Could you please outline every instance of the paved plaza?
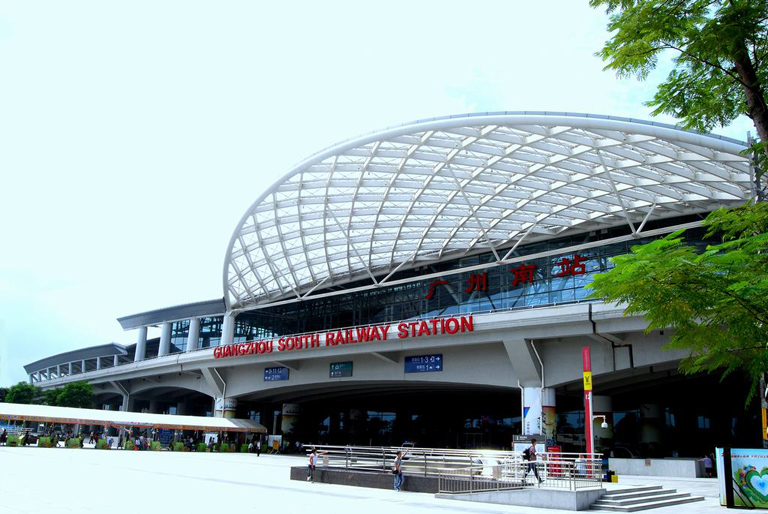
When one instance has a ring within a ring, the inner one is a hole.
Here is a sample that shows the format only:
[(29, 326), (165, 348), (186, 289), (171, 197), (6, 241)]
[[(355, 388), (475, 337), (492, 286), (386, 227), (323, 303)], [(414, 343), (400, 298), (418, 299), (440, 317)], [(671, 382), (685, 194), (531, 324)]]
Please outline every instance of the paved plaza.
[[(82, 450), (0, 447), (0, 463), (3, 471), (0, 483), (0, 513), (28, 513), (33, 514), (72, 513), (127, 514), (168, 512), (215, 514), (224, 510), (238, 512), (270, 512), (305, 514), (316, 512), (342, 514), (405, 514), (431, 512), (466, 513), (541, 514), (545, 512), (568, 512), (437, 499), (431, 494), (401, 492), (289, 481), (289, 467), (306, 463), (304, 457), (267, 455), (153, 452)], [(623, 485), (658, 484), (707, 497), (703, 502), (664, 508), (652, 512), (696, 513), (723, 512), (717, 501), (717, 486), (715, 480), (648, 479), (641, 477), (623, 477)]]

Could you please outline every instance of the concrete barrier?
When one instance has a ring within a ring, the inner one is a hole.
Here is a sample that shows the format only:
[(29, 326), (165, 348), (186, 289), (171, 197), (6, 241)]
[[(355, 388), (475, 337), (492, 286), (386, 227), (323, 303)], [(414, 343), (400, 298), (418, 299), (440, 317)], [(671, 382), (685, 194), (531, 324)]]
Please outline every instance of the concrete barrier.
[[(379, 472), (373, 472), (339, 469), (331, 469), (316, 467), (314, 475), (315, 482), (342, 485), (383, 489), (394, 489), (394, 478), (391, 473)], [(429, 493), (437, 493), (439, 485), (437, 476), (421, 476), (409, 474), (404, 474), (404, 483), (402, 489), (406, 491)], [(307, 466), (292, 467), (290, 478), (293, 480), (306, 481), (307, 475)]]
[(519, 490), (484, 492), (461, 494), (436, 494), (437, 498), (508, 505), (534, 507), (538, 508), (570, 510), (576, 511), (587, 510), (605, 493), (605, 489), (589, 489), (574, 491), (567, 491), (552, 489), (526, 488)]
[(688, 478), (694, 478), (706, 476), (703, 464), (696, 459), (681, 458), (649, 459), (636, 458), (632, 459), (622, 458), (609, 458), (609, 469), (614, 470), (617, 475), (662, 476)]

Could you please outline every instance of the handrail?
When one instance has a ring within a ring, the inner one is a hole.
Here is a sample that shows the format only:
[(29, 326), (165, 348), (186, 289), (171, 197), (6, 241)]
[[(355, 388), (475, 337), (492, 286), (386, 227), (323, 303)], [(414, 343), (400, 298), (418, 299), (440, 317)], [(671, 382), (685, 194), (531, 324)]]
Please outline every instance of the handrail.
[[(591, 454), (564, 452), (539, 453), (541, 460), (533, 461), (534, 473), (529, 461), (524, 460), (522, 452), (427, 448), (407, 448), (401, 467), (403, 474), (438, 477), (441, 492), (453, 493), (520, 488), (535, 485), (534, 476), (538, 474), (544, 487), (567, 489), (573, 491), (584, 488), (599, 487), (602, 477), (602, 454)], [(405, 452), (404, 447), (315, 445), (304, 447), (307, 452), (317, 450), (322, 459), (322, 466), (326, 468), (339, 468), (367, 472), (386, 472), (391, 469), (398, 451)]]

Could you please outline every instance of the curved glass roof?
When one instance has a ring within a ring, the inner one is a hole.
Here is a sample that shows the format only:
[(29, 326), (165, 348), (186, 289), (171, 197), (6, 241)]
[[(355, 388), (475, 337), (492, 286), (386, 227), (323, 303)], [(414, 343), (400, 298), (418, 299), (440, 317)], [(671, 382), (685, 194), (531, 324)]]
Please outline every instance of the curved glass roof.
[(223, 278), (226, 301), (230, 308), (242, 308), (303, 296), (318, 290), (366, 278), (375, 286), (398, 270), (477, 252), (492, 252), (502, 262), (513, 245), (627, 223), (636, 231), (646, 220), (710, 211), (724, 205), (740, 204), (751, 195), (749, 160), (740, 153), (747, 144), (724, 137), (700, 134), (661, 124), (617, 118), (561, 113), (485, 113), (419, 121), (352, 139), (322, 151), (299, 163), (258, 198), (241, 219), (228, 246)]

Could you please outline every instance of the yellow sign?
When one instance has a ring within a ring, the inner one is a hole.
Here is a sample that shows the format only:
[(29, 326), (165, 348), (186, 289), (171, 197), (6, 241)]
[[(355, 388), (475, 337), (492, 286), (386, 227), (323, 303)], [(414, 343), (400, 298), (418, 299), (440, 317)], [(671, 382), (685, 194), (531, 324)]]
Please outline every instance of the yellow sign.
[(584, 388), (585, 391), (591, 391), (592, 389), (592, 376), (591, 372), (583, 372), (583, 376)]
[(768, 440), (768, 419), (766, 411), (766, 408), (762, 408), (762, 430), (763, 438), (764, 440)]

